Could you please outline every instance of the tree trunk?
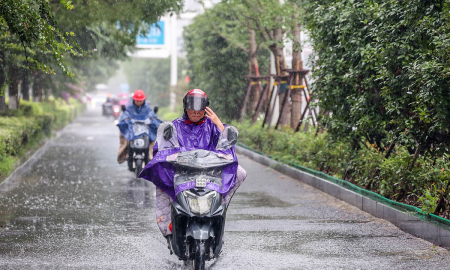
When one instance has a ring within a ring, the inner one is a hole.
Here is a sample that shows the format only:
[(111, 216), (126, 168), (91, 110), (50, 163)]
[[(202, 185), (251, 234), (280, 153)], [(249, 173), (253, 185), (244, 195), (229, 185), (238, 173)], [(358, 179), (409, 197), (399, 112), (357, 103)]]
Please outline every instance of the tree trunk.
[(274, 54), (275, 60), (276, 74), (279, 75), (286, 74), (286, 72), (281, 71), (286, 68), (285, 58), (283, 50), (283, 45), (279, 45), (284, 43), (283, 42), (283, 38), (282, 29), (280, 28), (275, 30), (275, 37), (274, 44), (270, 45), (269, 48), (272, 52)]
[(28, 70), (25, 68), (23, 68), (22, 71), (23, 78), (21, 86), (21, 91), (23, 100), (25, 100), (29, 101), (30, 99), (29, 82)]
[[(249, 30), (250, 34), (249, 53), (250, 64), (249, 65), (249, 75), (252, 76), (258, 76), (260, 75), (257, 58), (257, 49), (255, 33), (253, 30)], [(252, 115), (255, 111), (260, 95), (260, 89), (258, 84), (256, 80), (251, 87), (249, 101), (249, 105), (247, 109), (247, 111), (248, 115)]]
[(9, 94), (9, 101), (8, 108), (13, 110), (18, 109), (19, 105), (19, 91), (20, 73), (20, 69), (16, 66), (12, 64), (10, 65), (9, 66), (8, 74), (9, 80), (9, 88), (8, 86)]
[[(49, 100), (49, 95), (50, 95), (49, 93), (51, 92), (48, 92), (52, 90), (50, 89), (41, 89), (44, 91), (40, 91), (43, 93), (43, 100), (46, 102), (50, 101)], [(42, 102), (42, 97), (41, 100)]]
[[(283, 29), (279, 28), (275, 30), (275, 37), (274, 44), (270, 45), (269, 48), (272, 52), (274, 54), (275, 60), (276, 75), (284, 75), (288, 74), (282, 70), (286, 69), (286, 65), (285, 58), (283, 50), (283, 35), (282, 30)], [(285, 93), (280, 92), (278, 98), (279, 106), (279, 110), (281, 111)], [(282, 119), (281, 125), (284, 126), (286, 117), (284, 116)], [(283, 83), (281, 84), (286, 84), (285, 79), (284, 79), (280, 81)], [(289, 107), (284, 111), (286, 112), (290, 112)], [(289, 106), (290, 102), (289, 102), (285, 105)], [(281, 85), (278, 87), (282, 87)]]
[(41, 79), (42, 81), (41, 74), (35, 72), (34, 80), (32, 88), (33, 101), (36, 102), (42, 102), (42, 86)]
[(5, 94), (4, 89), (5, 89), (4, 85), (6, 80), (4, 64), (5, 62), (5, 55), (3, 51), (0, 51), (0, 111), (5, 111), (6, 109), (5, 98)]
[(413, 157), (413, 159), (409, 167), (409, 171), (412, 171), (418, 158), (419, 158), (419, 155), (421, 150), (421, 146), (420, 143), (417, 147), (417, 148)]
[[(301, 54), (302, 53), (301, 48), (301, 43), (300, 36), (301, 28), (299, 23), (296, 23), (293, 32), (293, 42), (292, 47), (293, 51), (292, 64), (292, 69), (297, 70), (303, 69), (303, 64)], [(302, 99), (302, 88), (293, 88), (291, 91), (291, 99), (292, 103), (291, 108), (291, 127), (295, 128), (299, 122), (302, 113), (301, 111), (302, 103), (301, 105)], [(303, 78), (298, 72), (295, 76), (293, 85), (297, 86), (303, 84)]]

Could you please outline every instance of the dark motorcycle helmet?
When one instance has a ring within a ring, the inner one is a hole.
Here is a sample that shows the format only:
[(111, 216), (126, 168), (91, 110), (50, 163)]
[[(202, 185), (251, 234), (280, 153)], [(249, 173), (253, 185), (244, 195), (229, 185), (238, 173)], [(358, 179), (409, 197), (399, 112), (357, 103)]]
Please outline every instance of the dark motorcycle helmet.
[(200, 89), (193, 89), (187, 93), (183, 99), (183, 106), (185, 110), (191, 110), (200, 111), (205, 110), (208, 105), (209, 107), (209, 100), (206, 94)]

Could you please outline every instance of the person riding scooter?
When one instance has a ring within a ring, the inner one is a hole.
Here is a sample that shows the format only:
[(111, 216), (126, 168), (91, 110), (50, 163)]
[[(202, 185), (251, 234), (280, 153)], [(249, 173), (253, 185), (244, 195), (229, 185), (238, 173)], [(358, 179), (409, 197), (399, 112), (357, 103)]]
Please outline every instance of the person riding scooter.
[(144, 92), (141, 90), (135, 90), (133, 97), (133, 103), (129, 105), (123, 113), (117, 126), (119, 127), (120, 131), (120, 145), (118, 154), (117, 159), (118, 163), (120, 164), (127, 160), (129, 155), (128, 146), (128, 141), (133, 140), (135, 135), (132, 126), (132, 122), (136, 120), (147, 121), (149, 126), (149, 133), (148, 135), (150, 140), (149, 153), (149, 160), (153, 159), (153, 146), (155, 143), (157, 129), (160, 123), (163, 123), (157, 117), (156, 113), (152, 109), (145, 101), (146, 97)]
[[(172, 122), (176, 130), (179, 147), (201, 149), (210, 151), (214, 151), (226, 126), (213, 111), (209, 106), (209, 100), (206, 94), (201, 89), (193, 89), (186, 94), (183, 100), (184, 113), (182, 117), (176, 119)], [(171, 204), (173, 200), (174, 190), (162, 190), (156, 187), (156, 214), (158, 226), (162, 234), (167, 238), (172, 234), (170, 227), (171, 223)], [(237, 170), (235, 172), (236, 180), (224, 199), (227, 206), (235, 192), (246, 178), (246, 172), (241, 166), (237, 166)], [(140, 176), (151, 181), (156, 179), (151, 179), (147, 176), (152, 173), (148, 171), (153, 169), (146, 167)], [(154, 157), (158, 152), (158, 143), (156, 143), (153, 149)], [(232, 155), (236, 158), (234, 146), (231, 149)]]

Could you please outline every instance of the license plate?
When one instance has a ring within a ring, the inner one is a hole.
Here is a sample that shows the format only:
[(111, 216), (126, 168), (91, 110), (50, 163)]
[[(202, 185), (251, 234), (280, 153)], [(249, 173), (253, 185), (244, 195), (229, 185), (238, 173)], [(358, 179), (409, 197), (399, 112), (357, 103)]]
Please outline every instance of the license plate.
[(206, 178), (197, 178), (196, 181), (196, 187), (198, 188), (202, 188), (206, 187), (207, 183), (207, 182)]

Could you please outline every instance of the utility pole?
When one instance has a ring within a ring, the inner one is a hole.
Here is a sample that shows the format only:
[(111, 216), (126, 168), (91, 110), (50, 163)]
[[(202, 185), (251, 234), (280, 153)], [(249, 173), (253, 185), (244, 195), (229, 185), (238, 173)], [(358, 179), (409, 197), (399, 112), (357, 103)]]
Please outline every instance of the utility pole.
[(177, 85), (177, 51), (177, 18), (175, 13), (171, 18), (171, 57), (170, 78), (170, 111), (172, 112), (175, 110), (176, 98), (175, 90)]

